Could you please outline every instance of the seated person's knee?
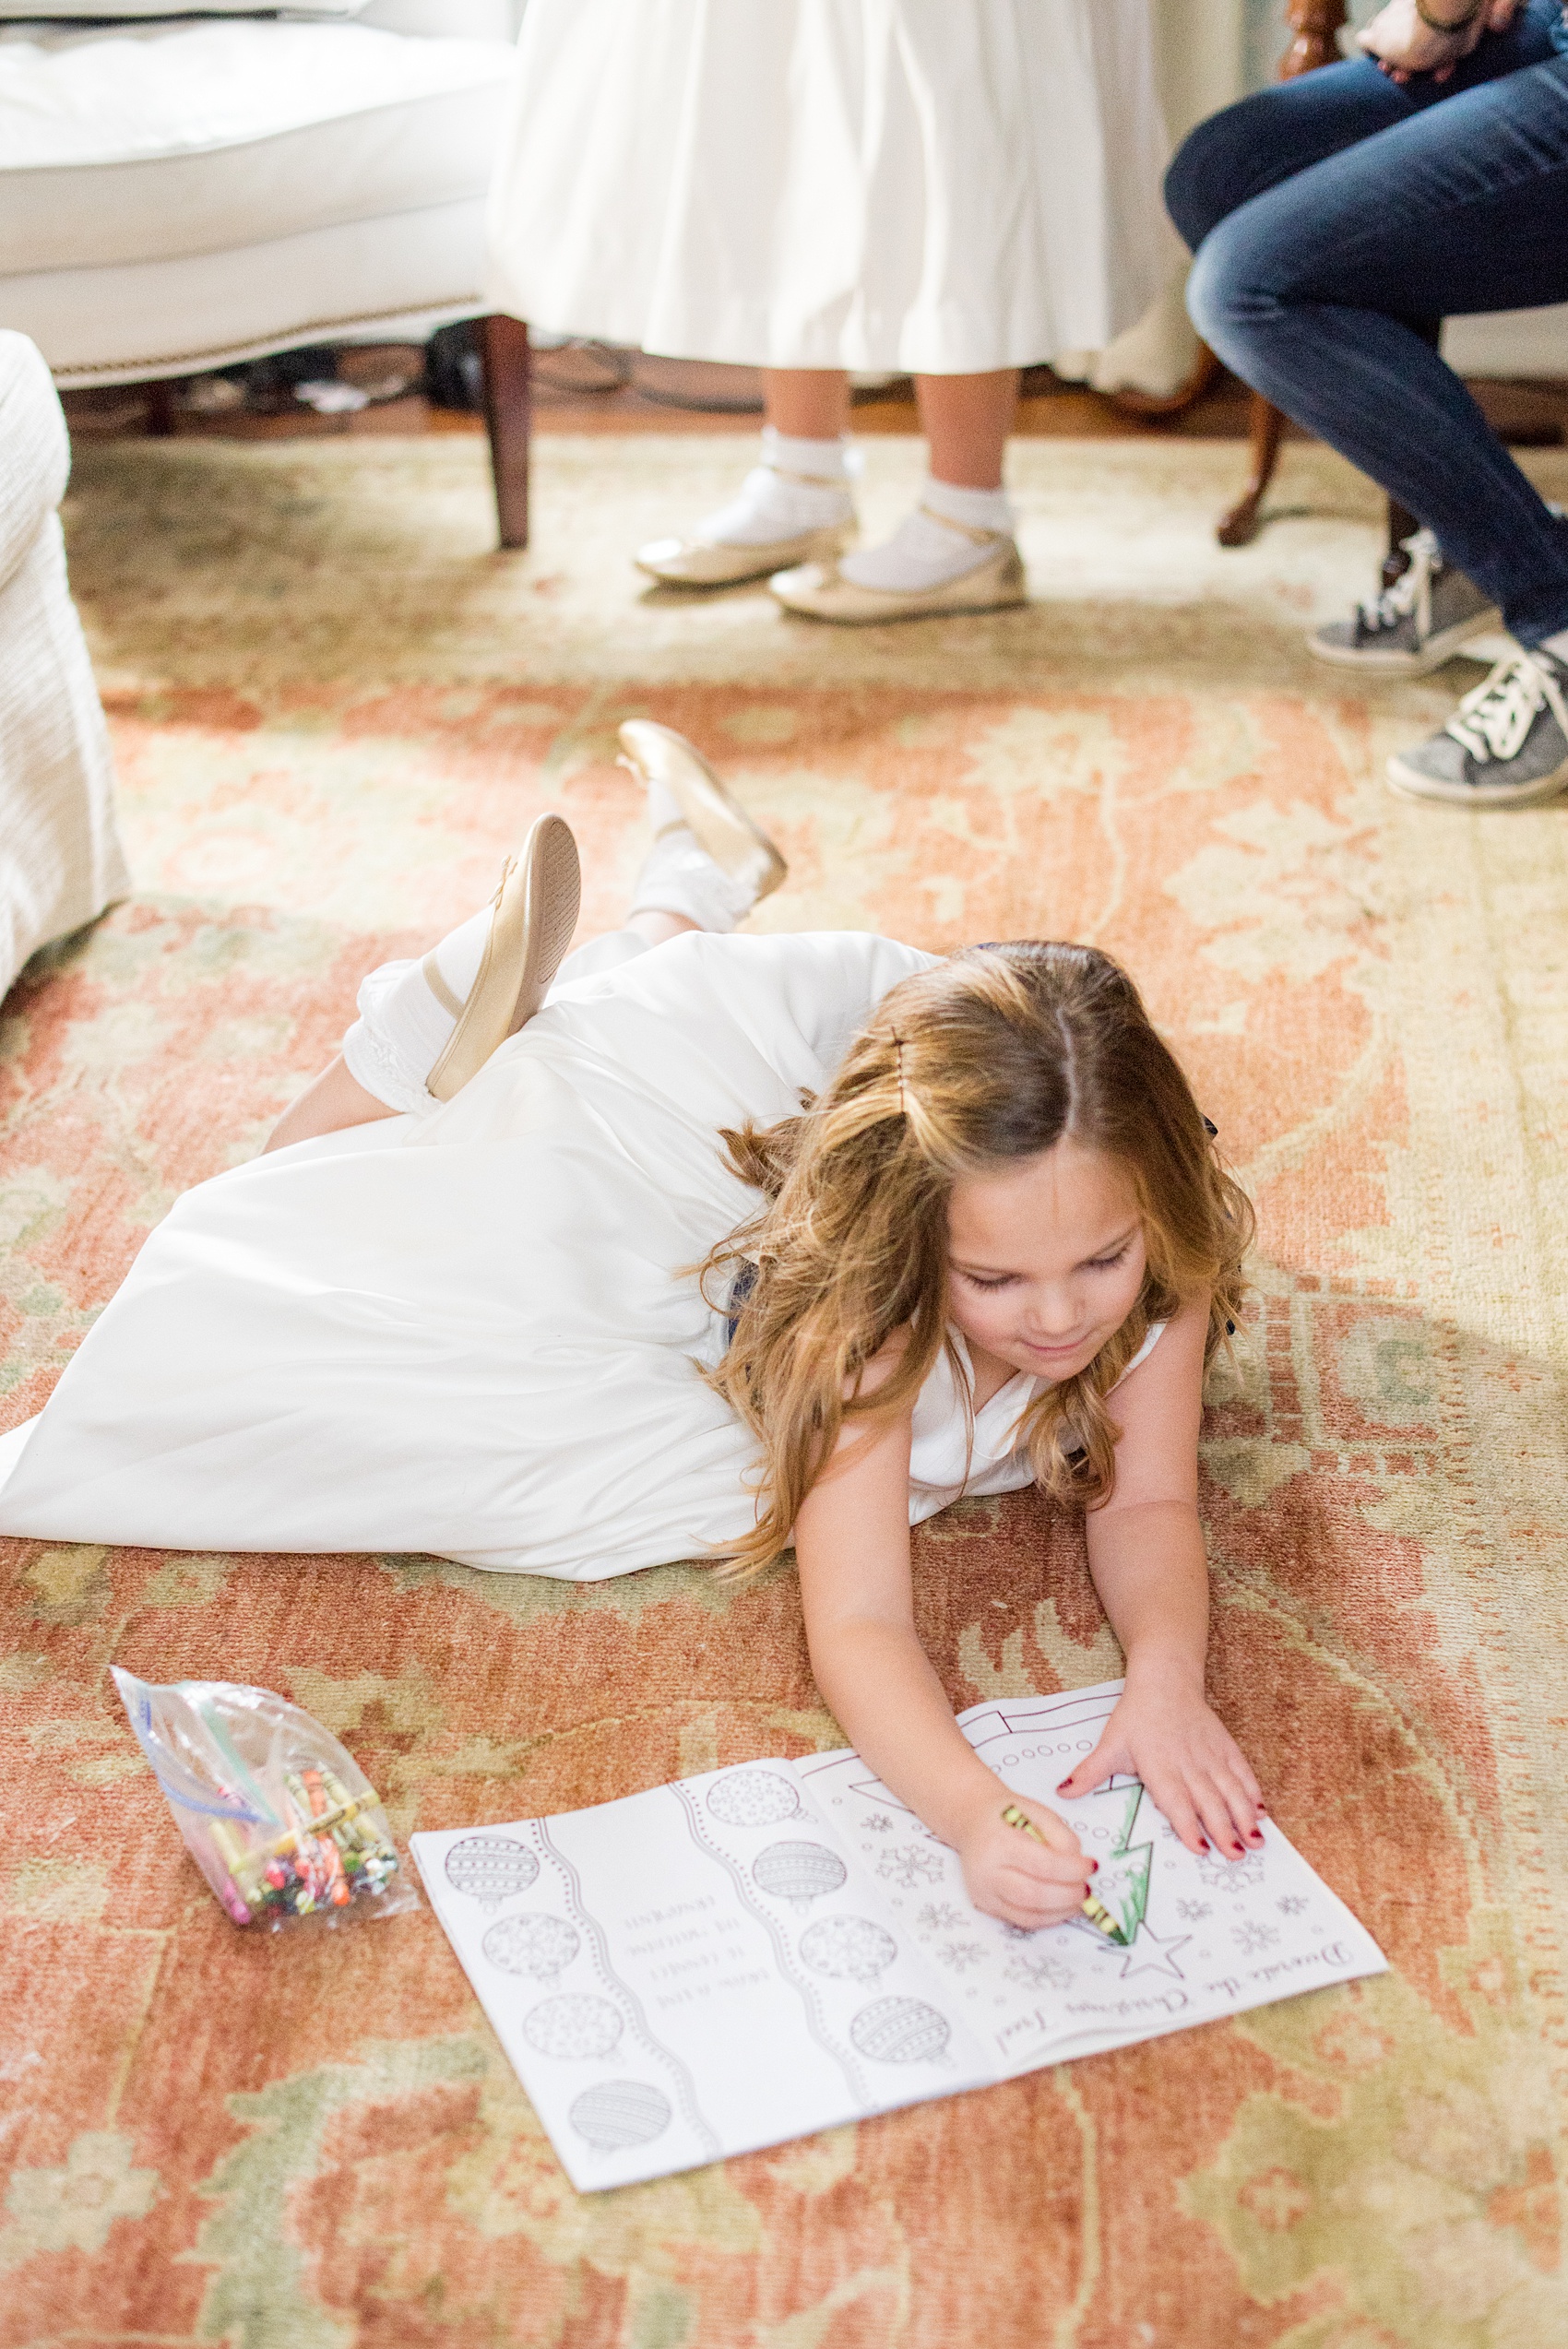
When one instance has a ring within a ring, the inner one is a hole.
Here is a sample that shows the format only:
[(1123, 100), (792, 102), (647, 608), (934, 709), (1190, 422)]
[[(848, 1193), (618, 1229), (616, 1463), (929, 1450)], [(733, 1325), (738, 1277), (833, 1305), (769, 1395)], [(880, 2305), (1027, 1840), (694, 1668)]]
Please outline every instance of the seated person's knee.
[(1164, 183), (1164, 199), (1170, 217), (1190, 249), (1195, 253), (1217, 225), (1253, 192), (1257, 179), (1259, 145), (1254, 123), (1255, 101), (1244, 99), (1201, 122), (1186, 136), (1168, 168)]

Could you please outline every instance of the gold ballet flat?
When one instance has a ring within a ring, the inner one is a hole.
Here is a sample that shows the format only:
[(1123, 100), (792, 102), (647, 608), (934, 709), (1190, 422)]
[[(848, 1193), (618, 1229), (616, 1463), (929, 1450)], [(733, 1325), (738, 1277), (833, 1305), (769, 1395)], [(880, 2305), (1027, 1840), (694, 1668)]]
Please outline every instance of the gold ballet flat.
[(857, 536), (857, 526), (851, 521), (833, 528), (804, 533), (793, 539), (760, 545), (742, 545), (670, 538), (650, 542), (639, 550), (635, 559), (638, 569), (661, 584), (695, 587), (734, 585), (766, 577), (781, 568), (814, 561), (833, 561)]
[(646, 785), (656, 779), (670, 791), (700, 847), (721, 869), (750, 891), (754, 903), (776, 891), (787, 876), (787, 865), (778, 847), (740, 804), (691, 741), (671, 729), (651, 721), (631, 720), (618, 728), (624, 765)]
[(950, 613), (978, 613), (1024, 605), (1028, 601), (1025, 568), (1016, 542), (1009, 534), (973, 529), (942, 516), (933, 517), (988, 551), (972, 568), (926, 589), (897, 590), (866, 587), (844, 577), (837, 562), (819, 563), (780, 572), (769, 580), (770, 591), (786, 610), (811, 618), (841, 624), (868, 624)]
[(483, 1067), (498, 1047), (537, 1013), (571, 941), (580, 905), (580, 873), (576, 845), (571, 829), (560, 816), (549, 813), (535, 820), (517, 858), (508, 858), (493, 901), (491, 926), (476, 977), (466, 1002), (459, 1002), (442, 977), (434, 950), (421, 967), (433, 995), (456, 1020), (455, 1030), (426, 1079), (428, 1092), (438, 1101), (449, 1101)]
[[(812, 562), (830, 563), (841, 553), (858, 536), (858, 523), (852, 506), (842, 521), (769, 543), (743, 544), (671, 537), (647, 543), (634, 558), (639, 570), (661, 584), (697, 587), (736, 585), (770, 576), (775, 571)], [(834, 486), (831, 481), (778, 466), (766, 468), (779, 479), (820, 489)]]

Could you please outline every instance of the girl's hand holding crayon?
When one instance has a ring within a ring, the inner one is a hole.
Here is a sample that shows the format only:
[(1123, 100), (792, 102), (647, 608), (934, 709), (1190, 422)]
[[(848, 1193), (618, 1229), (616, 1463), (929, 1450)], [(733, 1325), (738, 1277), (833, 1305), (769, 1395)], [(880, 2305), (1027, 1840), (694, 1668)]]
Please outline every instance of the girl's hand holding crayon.
[[(1098, 1863), (1086, 1857), (1074, 1833), (1047, 1805), (1030, 1804), (999, 1785), (987, 1773), (989, 1783), (980, 1795), (971, 1826), (960, 1837), (957, 1845), (969, 1896), (979, 1909), (1026, 1930), (1063, 1923), (1081, 1913)], [(1007, 1802), (1027, 1815), (1034, 1834), (1022, 1834), (1004, 1821), (1003, 1809)]]
[(1130, 1660), (1125, 1691), (1093, 1752), (1063, 1782), (1057, 1793), (1069, 1798), (1085, 1796), (1117, 1773), (1138, 1777), (1188, 1849), (1200, 1853), (1214, 1845), (1226, 1858), (1238, 1859), (1263, 1842), (1257, 1821), (1264, 1810), (1257, 1780), (1236, 1743), (1206, 1703), (1200, 1690), (1173, 1685), (1169, 1674), (1143, 1679)]

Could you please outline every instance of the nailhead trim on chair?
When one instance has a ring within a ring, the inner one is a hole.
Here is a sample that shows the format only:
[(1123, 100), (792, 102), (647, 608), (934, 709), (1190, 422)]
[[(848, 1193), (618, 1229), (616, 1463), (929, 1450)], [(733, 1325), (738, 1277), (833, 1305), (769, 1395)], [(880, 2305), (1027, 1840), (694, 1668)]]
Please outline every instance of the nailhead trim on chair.
[(474, 315), (482, 314), (486, 306), (483, 295), (475, 293), (421, 303), (410, 312), (389, 314), (383, 310), (307, 321), (290, 330), (285, 344), (269, 338), (238, 346), (101, 362), (67, 367), (57, 372), (55, 379), (69, 388), (95, 375), (122, 373), (128, 368), (144, 369), (152, 376), (161, 373), (197, 372), (266, 356), (294, 344), (329, 338), (336, 331), (386, 321), (392, 325), (399, 315), (422, 315), (449, 309), (459, 317), (471, 303)]

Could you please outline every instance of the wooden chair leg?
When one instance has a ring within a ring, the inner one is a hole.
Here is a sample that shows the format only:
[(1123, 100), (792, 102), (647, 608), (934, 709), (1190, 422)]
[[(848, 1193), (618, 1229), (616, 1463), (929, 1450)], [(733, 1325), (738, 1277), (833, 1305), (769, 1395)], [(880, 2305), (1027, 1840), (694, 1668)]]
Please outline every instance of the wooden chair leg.
[(1256, 392), (1251, 401), (1250, 426), (1252, 461), (1250, 479), (1241, 498), (1224, 515), (1217, 528), (1217, 539), (1223, 547), (1238, 547), (1251, 542), (1260, 528), (1260, 507), (1277, 467), (1284, 422), (1282, 412)]
[(1385, 588), (1394, 585), (1409, 566), (1411, 559), (1402, 542), (1420, 528), (1419, 518), (1390, 495), (1387, 502), (1387, 549), (1382, 565), (1382, 584)]
[(172, 436), (175, 433), (174, 380), (166, 378), (150, 381), (144, 387), (146, 428), (149, 436), (163, 437)]
[[(1251, 410), (1252, 476), (1242, 498), (1222, 517), (1216, 533), (1221, 546), (1242, 546), (1254, 538), (1260, 526), (1260, 505), (1277, 466), (1284, 418), (1260, 394), (1253, 394)], [(1289, 79), (1336, 61), (1338, 54), (1337, 36), (1348, 17), (1346, 0), (1287, 0), (1286, 13), (1293, 38), (1278, 66), (1278, 79)]]
[(485, 412), (490, 442), (501, 548), (522, 549), (529, 543), (530, 410), (530, 351), (527, 325), (504, 314), (492, 314), (481, 322)]

